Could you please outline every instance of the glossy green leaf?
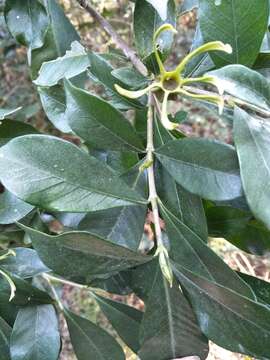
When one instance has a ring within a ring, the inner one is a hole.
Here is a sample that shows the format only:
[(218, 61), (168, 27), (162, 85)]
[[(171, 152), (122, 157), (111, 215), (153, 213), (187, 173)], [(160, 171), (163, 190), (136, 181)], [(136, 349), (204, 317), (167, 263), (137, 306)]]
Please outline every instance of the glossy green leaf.
[(64, 133), (71, 133), (72, 131), (68, 123), (66, 111), (66, 96), (65, 91), (62, 85), (58, 85), (48, 88), (38, 88), (38, 90), (43, 108), (48, 118), (57, 129)]
[(35, 208), (31, 205), (30, 205), (19, 199), (11, 193), (5, 189), (4, 193), (0, 194), (0, 224), (11, 224), (15, 222), (20, 220), (32, 211)]
[(248, 103), (255, 105), (259, 108), (270, 111), (270, 84), (266, 77), (263, 76), (256, 71), (250, 69), (244, 66), (240, 65), (229, 65), (225, 67), (208, 73), (206, 74), (214, 77), (219, 84), (221, 88), (225, 90), (225, 92)]
[(234, 139), (240, 164), (241, 174), (245, 194), (249, 205), (254, 215), (266, 224), (269, 229), (270, 227), (270, 210), (269, 206), (270, 196), (269, 184), (270, 180), (270, 170), (269, 166), (270, 162), (270, 154), (269, 150), (270, 142), (270, 127), (266, 120), (260, 119), (250, 115), (239, 108), (236, 107), (234, 117)]
[[(20, 247), (11, 249), (16, 253), (16, 256), (10, 256), (1, 261), (1, 267), (5, 270), (9, 272), (22, 278), (31, 278), (39, 274), (50, 271), (41, 261), (35, 250), (26, 248), (18, 248)], [(4, 250), (3, 254), (6, 252)], [(0, 252), (1, 257), (2, 252)]]
[(136, 203), (144, 203), (145, 201), (137, 192), (131, 189), (108, 167), (70, 143), (51, 136), (37, 135), (30, 135), (16, 138), (0, 149), (0, 179), (6, 188), (20, 198), (27, 202), (46, 209), (61, 211), (75, 212), (94, 211)]
[(106, 60), (102, 54), (93, 53), (89, 53), (89, 57), (91, 65), (90, 72), (94, 80), (98, 82), (105, 87), (108, 93), (114, 97), (117, 101), (118, 107), (126, 109), (133, 108), (141, 108), (146, 104), (134, 99), (129, 99), (120, 95), (115, 88), (115, 83), (123, 87), (127, 86), (121, 81), (116, 78), (113, 74), (114, 69), (107, 59)]
[[(137, 50), (141, 58), (147, 63), (153, 61), (151, 60), (153, 53), (153, 38), (154, 34), (159, 27), (165, 23), (169, 23), (175, 26), (176, 24), (176, 13), (175, 4), (174, 0), (170, 0), (167, 2), (166, 17), (161, 18), (155, 7), (146, 0), (137, 0), (136, 2), (134, 14), (134, 28), (135, 42)], [(166, 57), (172, 45), (173, 40), (173, 36), (170, 32), (166, 32), (158, 39), (159, 51)], [(165, 4), (162, 4), (163, 9)], [(163, 0), (162, 3), (166, 3)], [(161, 4), (160, 0), (158, 3)]]
[(79, 36), (67, 17), (65, 15), (62, 8), (56, 0), (46, 0), (45, 4), (48, 15), (49, 21), (49, 27), (44, 40), (44, 45), (40, 49), (36, 49), (31, 52), (31, 68), (32, 76), (34, 79), (38, 76), (38, 72), (40, 68), (43, 63), (49, 61), (54, 60), (59, 57), (65, 55), (66, 51), (70, 49), (72, 42), (80, 40)]
[(64, 78), (69, 79), (74, 77), (84, 72), (90, 65), (89, 59), (87, 53), (85, 49), (79, 42), (76, 41), (71, 44), (71, 49), (67, 51), (65, 55), (54, 60), (47, 62), (43, 63), (40, 69), (38, 78), (33, 82), (39, 86), (53, 86), (57, 84)]
[(162, 275), (159, 264), (156, 260), (153, 264), (151, 277), (147, 281), (151, 283), (151, 287), (146, 304), (146, 310), (143, 317), (141, 328), (141, 338), (142, 346), (139, 353), (140, 360), (163, 360), (181, 358), (186, 356), (197, 355), (203, 360), (207, 357), (208, 351), (208, 341), (201, 333), (192, 310), (176, 282), (171, 289), (169, 283)]
[(121, 67), (123, 68), (118, 68), (112, 71), (111, 74), (118, 80), (129, 87), (130, 88), (138, 89), (139, 88), (143, 88), (147, 86), (149, 82), (149, 79), (148, 79), (142, 75), (135, 69), (131, 67)]
[(113, 294), (126, 295), (130, 294), (134, 291), (130, 288), (130, 281), (131, 273), (128, 269), (127, 271), (123, 271), (106, 279), (95, 279), (91, 282), (90, 286), (102, 289), (109, 293)]
[(5, 320), (0, 317), (0, 360), (10, 360), (10, 337), (12, 329)]
[(229, 64), (240, 64), (250, 66), (254, 63), (258, 54), (267, 28), (269, 12), (269, 0), (263, 0), (258, 1), (250, 0), (224, 0), (218, 1), (200, 0), (199, 5), (199, 15), (201, 31), (205, 42), (214, 41), (221, 41), (226, 44), (227, 42), (231, 45), (233, 50), (232, 54), (226, 54), (219, 52), (210, 55), (216, 65), (221, 66)]
[(60, 347), (60, 336), (58, 328), (58, 320), (53, 305), (40, 305), (38, 306), (30, 306), (20, 309), (15, 322), (11, 337), (11, 354), (12, 360), (57, 360), (59, 355)]
[(242, 277), (245, 282), (249, 284), (253, 291), (256, 295), (259, 302), (263, 302), (269, 306), (270, 306), (270, 283), (259, 278), (242, 273), (237, 273)]
[(44, 39), (49, 23), (45, 7), (37, 0), (29, 0), (25, 1), (17, 0), (7, 0), (5, 4), (5, 17), (9, 30), (13, 36), (19, 43), (28, 47), (31, 49), (36, 49), (42, 47)]
[(78, 360), (89, 360), (89, 356), (96, 360), (124, 360), (125, 358), (124, 352), (114, 338), (105, 331), (85, 318), (79, 316), (71, 312), (66, 310), (65, 313), (65, 317), (67, 322), (72, 344), (76, 355)]
[(10, 116), (16, 113), (21, 110), (21, 107), (15, 109), (7, 108), (0, 108), (0, 120), (2, 120), (9, 116)]
[(68, 95), (67, 104), (68, 118), (69, 124), (74, 132), (78, 135), (89, 145), (91, 145), (97, 148), (122, 151), (124, 150), (139, 151), (143, 151), (144, 149), (142, 142), (129, 121), (116, 109), (106, 101), (78, 88), (74, 87), (71, 83), (66, 83), (66, 88)]
[(134, 308), (119, 302), (110, 299), (95, 295), (95, 298), (102, 311), (108, 319), (118, 334), (127, 345), (136, 353), (137, 353), (140, 347), (139, 341), (139, 337), (140, 325), (142, 319), (143, 313), (139, 311)]
[(207, 221), (208, 225), (209, 235), (213, 237), (222, 237), (226, 238), (233, 235), (238, 233), (245, 229), (249, 221), (252, 217), (252, 214), (243, 210), (226, 206), (212, 206), (206, 210)]
[(144, 225), (146, 217), (146, 206), (127, 206), (125, 207), (120, 207), (113, 209), (90, 213), (79, 223), (78, 229), (82, 231), (86, 231), (119, 245), (126, 247), (133, 250), (137, 250), (139, 246), (142, 237)]
[(270, 351), (270, 309), (263, 304), (255, 301), (216, 283), (208, 280), (178, 265), (174, 265), (174, 273), (180, 282), (182, 287), (187, 291), (189, 299), (198, 319), (202, 332), (212, 341), (218, 345), (233, 352), (237, 352), (263, 359), (268, 359)]
[(207, 242), (208, 238), (208, 235), (206, 219), (201, 199), (197, 196), (186, 191), (181, 185), (177, 184), (170, 174), (168, 173), (162, 165), (159, 165), (156, 170), (157, 186), (157, 191), (160, 199), (165, 206), (167, 208), (184, 224), (191, 230), (197, 234), (203, 241)]
[(236, 152), (233, 147), (225, 144), (210, 140), (202, 139), (185, 139), (181, 140), (174, 140), (168, 143), (156, 150), (157, 157), (173, 178), (178, 183), (190, 192), (198, 195), (205, 199), (214, 200), (228, 200), (241, 196), (242, 192), (241, 180), (239, 174), (239, 166)]
[(146, 262), (151, 260), (151, 257), (145, 256), (118, 245), (109, 242), (98, 236), (85, 232), (79, 232), (77, 231), (64, 233), (56, 236), (52, 236), (24, 226), (23, 227), (31, 238), (34, 247), (42, 261), (51, 269), (58, 274), (73, 281), (81, 283), (89, 284), (93, 278), (108, 276), (118, 272)]
[[(23, 306), (30, 305), (45, 304), (49, 304), (53, 302), (52, 298), (45, 292), (33, 286), (28, 282), (15, 275), (8, 273), (15, 285), (16, 289), (15, 296), (9, 304)], [(6, 280), (1, 277), (0, 282), (0, 304), (5, 303), (9, 303), (10, 293), (10, 287)], [(7, 273), (3, 266), (2, 269)]]
[(28, 134), (34, 134), (39, 132), (34, 128), (34, 127), (29, 124), (14, 120), (6, 119), (7, 120), (2, 120), (0, 124), (0, 146), (4, 146), (7, 142), (16, 137)]
[(161, 209), (165, 223), (170, 245), (169, 250), (170, 258), (185, 268), (210, 280), (212, 280), (223, 286), (225, 286), (249, 298), (254, 299), (254, 295), (251, 290), (233, 270), (212, 250), (208, 246), (202, 239), (170, 212), (166, 208), (162, 206)]

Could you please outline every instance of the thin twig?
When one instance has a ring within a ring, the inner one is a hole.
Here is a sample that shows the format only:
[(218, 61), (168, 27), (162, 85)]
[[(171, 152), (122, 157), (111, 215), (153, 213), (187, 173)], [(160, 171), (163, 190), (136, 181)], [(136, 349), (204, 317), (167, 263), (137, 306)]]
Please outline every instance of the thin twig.
[(142, 75), (147, 76), (148, 72), (145, 66), (142, 62), (137, 56), (134, 50), (130, 48), (126, 42), (121, 38), (112, 26), (102, 15), (97, 12), (93, 6), (89, 4), (90, 3), (86, 0), (76, 0), (80, 5), (82, 7), (95, 19), (110, 36), (115, 43), (123, 52), (127, 58), (131, 61), (134, 66)]

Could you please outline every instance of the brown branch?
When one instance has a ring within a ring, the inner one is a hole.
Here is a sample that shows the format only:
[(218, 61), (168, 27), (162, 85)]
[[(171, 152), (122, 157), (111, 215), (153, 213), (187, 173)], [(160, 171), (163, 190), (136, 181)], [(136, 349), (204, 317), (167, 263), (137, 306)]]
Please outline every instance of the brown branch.
[(80, 5), (83, 8), (95, 19), (110, 36), (114, 42), (123, 52), (127, 58), (131, 61), (134, 66), (142, 75), (147, 76), (147, 70), (145, 66), (140, 59), (139, 59), (134, 50), (132, 50), (124, 40), (120, 37), (112, 26), (102, 15), (97, 12), (93, 6), (89, 4), (90, 3), (86, 0), (76, 0)]

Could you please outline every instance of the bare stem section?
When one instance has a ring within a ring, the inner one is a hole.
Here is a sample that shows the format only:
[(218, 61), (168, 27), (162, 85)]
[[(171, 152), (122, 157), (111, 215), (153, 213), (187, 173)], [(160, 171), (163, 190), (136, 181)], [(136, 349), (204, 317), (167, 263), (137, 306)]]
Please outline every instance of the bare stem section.
[(139, 58), (137, 56), (134, 50), (131, 49), (128, 45), (118, 34), (109, 22), (101, 15), (97, 12), (93, 6), (89, 4), (90, 3), (86, 0), (76, 0), (80, 5), (82, 7), (95, 19), (110, 36), (115, 43), (123, 52), (127, 58), (131, 61), (134, 66), (142, 75), (146, 76), (148, 72), (146, 68)]

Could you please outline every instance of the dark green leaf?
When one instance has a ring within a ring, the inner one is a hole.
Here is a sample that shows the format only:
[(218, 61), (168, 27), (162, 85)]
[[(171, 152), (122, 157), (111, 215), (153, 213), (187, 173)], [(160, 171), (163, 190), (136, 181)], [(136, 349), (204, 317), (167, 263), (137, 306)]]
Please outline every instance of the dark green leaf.
[(20, 309), (17, 316), (11, 336), (11, 355), (13, 360), (57, 360), (59, 355), (60, 347), (60, 336), (58, 328), (58, 320), (53, 305), (40, 305), (38, 306), (30, 306)]
[(270, 84), (268, 80), (263, 76), (257, 72), (247, 68), (241, 65), (229, 65), (225, 67), (208, 73), (209, 76), (213, 76), (224, 90), (228, 93), (244, 101), (252, 104), (256, 106), (265, 110), (270, 110)]
[(234, 352), (239, 352), (262, 359), (268, 359), (270, 351), (270, 309), (263, 304), (255, 301), (225, 287), (197, 275), (180, 266), (175, 264), (174, 269), (175, 274), (186, 291), (196, 315), (203, 333), (212, 341), (224, 348)]
[(270, 283), (258, 278), (242, 273), (237, 273), (242, 277), (245, 282), (249, 284), (255, 294), (260, 302), (265, 302), (269, 307), (270, 305)]
[[(146, 0), (137, 0), (136, 2), (134, 14), (134, 30), (136, 47), (139, 54), (143, 61), (151, 63), (153, 55), (153, 37), (155, 32), (159, 27), (165, 23), (169, 23), (175, 26), (176, 24), (176, 13), (175, 4), (174, 0), (169, 0), (167, 3), (166, 16), (162, 19), (156, 9)], [(167, 56), (172, 45), (173, 40), (173, 36), (170, 32), (166, 32), (162, 35), (161, 35), (158, 41), (159, 50), (165, 58)]]
[(10, 337), (12, 329), (5, 321), (5, 320), (0, 317), (0, 360), (10, 360)]
[(139, 342), (139, 335), (140, 325), (142, 318), (143, 312), (139, 311), (132, 307), (126, 305), (122, 303), (114, 301), (110, 299), (95, 295), (95, 299), (96, 299), (102, 311), (108, 319), (118, 334), (127, 345), (136, 353), (137, 353), (140, 347)]
[(228, 0), (218, 1), (200, 0), (199, 5), (199, 15), (201, 31), (205, 42), (220, 40), (224, 43), (228, 43), (232, 46), (233, 50), (232, 54), (226, 54), (219, 52), (210, 55), (217, 66), (222, 66), (228, 64), (240, 64), (250, 66), (254, 63), (259, 52), (264, 35), (267, 28), (269, 12), (269, 0), (263, 0), (258, 1), (250, 0)]
[(197, 234), (203, 241), (207, 242), (208, 236), (207, 226), (206, 219), (201, 199), (197, 196), (186, 191), (181, 185), (177, 184), (171, 176), (165, 169), (162, 165), (159, 165), (156, 172), (157, 182), (157, 189), (160, 199), (165, 206), (167, 208), (184, 224), (191, 230)]
[(234, 139), (239, 159), (243, 186), (248, 203), (254, 215), (266, 224), (269, 229), (270, 227), (270, 210), (269, 206), (270, 196), (270, 190), (269, 186), (270, 178), (270, 171), (269, 167), (270, 161), (270, 154), (269, 150), (270, 142), (270, 128), (267, 120), (259, 119), (250, 115), (239, 108), (236, 107), (234, 117)]
[[(30, 278), (44, 272), (48, 272), (49, 270), (41, 261), (37, 254), (35, 250), (26, 248), (13, 248), (12, 250), (16, 252), (16, 256), (10, 256), (5, 259), (1, 261), (1, 267), (7, 271), (22, 278)], [(1, 256), (2, 251), (0, 255)]]
[(113, 70), (111, 73), (116, 79), (120, 81), (124, 84), (131, 88), (137, 89), (146, 87), (148, 84), (149, 80), (139, 73), (136, 69), (129, 67), (123, 67)]
[(29, 0), (25, 1), (17, 0), (7, 0), (5, 4), (5, 14), (6, 22), (8, 26), (9, 30), (13, 36), (19, 43), (28, 47), (31, 49), (36, 49), (42, 47), (44, 39), (49, 23), (45, 7), (37, 0)]
[(8, 120), (2, 120), (0, 124), (0, 146), (4, 146), (7, 142), (16, 137), (28, 134), (34, 134), (39, 132), (33, 127), (29, 124), (21, 122), (21, 121), (12, 120), (6, 119)]
[(79, 36), (74, 28), (68, 19), (65, 15), (62, 8), (58, 4), (56, 0), (46, 0), (45, 4), (48, 15), (49, 21), (49, 27), (42, 48), (33, 50), (31, 54), (31, 67), (32, 77), (35, 78), (38, 76), (38, 72), (41, 66), (44, 62), (53, 60), (61, 56), (64, 56), (67, 50), (69, 50), (73, 41), (78, 41), (80, 40)]
[(201, 333), (192, 310), (176, 282), (171, 289), (169, 283), (162, 275), (159, 264), (156, 260), (152, 265), (152, 272), (151, 276), (147, 281), (151, 283), (151, 287), (146, 304), (146, 311), (143, 317), (141, 331), (141, 338), (142, 346), (139, 355), (140, 359), (145, 360), (163, 360), (181, 358), (186, 356), (197, 355), (203, 360), (207, 357), (208, 351), (208, 344), (207, 340)]
[[(25, 306), (27, 305), (48, 304), (53, 302), (52, 298), (45, 292), (40, 290), (32, 285), (28, 282), (16, 276), (9, 273), (8, 274), (11, 278), (15, 284), (16, 288), (15, 296), (10, 303), (13, 305)], [(4, 278), (0, 278), (0, 304), (4, 303), (9, 303), (10, 293), (10, 286)]]
[(19, 199), (11, 193), (5, 189), (4, 193), (0, 194), (0, 224), (11, 224), (22, 219), (24, 217), (34, 209), (34, 207), (30, 205)]
[(89, 284), (93, 278), (108, 276), (118, 272), (146, 262), (151, 260), (151, 257), (145, 256), (120, 246), (107, 241), (99, 237), (86, 232), (69, 232), (56, 236), (52, 236), (27, 227), (23, 226), (26, 232), (30, 235), (33, 245), (44, 264), (60, 275), (76, 282)]
[(210, 200), (228, 200), (241, 196), (242, 192), (241, 180), (239, 174), (239, 166), (236, 152), (233, 147), (219, 142), (203, 139), (184, 139), (182, 140), (175, 140), (168, 143), (163, 146), (156, 151), (157, 157), (174, 179), (188, 191)]
[(67, 102), (68, 121), (73, 131), (83, 139), (89, 145), (91, 145), (97, 148), (122, 151), (124, 150), (139, 151), (143, 151), (144, 149), (142, 142), (129, 121), (116, 109), (106, 101), (78, 88), (67, 82), (66, 87), (68, 95)]
[(131, 288), (130, 287), (131, 277), (131, 273), (128, 269), (127, 271), (123, 271), (106, 279), (95, 279), (91, 282), (90, 286), (99, 288), (104, 290), (109, 293), (123, 295), (127, 295), (133, 292)]
[(118, 343), (105, 331), (86, 319), (66, 310), (65, 312), (65, 316), (68, 326), (73, 347), (78, 360), (89, 360), (89, 355), (94, 360), (124, 360), (125, 356), (123, 351)]
[(90, 65), (89, 59), (87, 53), (84, 48), (79, 42), (76, 41), (71, 44), (71, 50), (68, 50), (64, 56), (48, 62), (44, 62), (41, 67), (38, 78), (33, 82), (39, 86), (53, 86), (57, 84), (61, 80), (64, 78), (69, 79), (74, 77), (84, 72)]
[(141, 108), (146, 105), (137, 100), (129, 99), (120, 95), (115, 88), (115, 84), (121, 85), (122, 87), (126, 87), (126, 85), (122, 83), (122, 81), (117, 80), (113, 75), (114, 68), (111, 65), (101, 54), (89, 53), (89, 57), (91, 65), (90, 70), (92, 77), (97, 81), (103, 85), (107, 91), (117, 99), (118, 105), (121, 109), (122, 106), (125, 109), (134, 108)]
[(210, 280), (216, 281), (220, 285), (225, 286), (249, 298), (253, 299), (254, 295), (251, 290), (239, 276), (214, 252), (207, 245), (204, 240), (203, 240), (165, 208), (162, 206), (161, 208), (166, 227), (166, 231), (168, 235), (170, 243), (169, 253), (172, 260), (185, 267), (185, 268)]
[(66, 111), (66, 96), (65, 91), (62, 85), (57, 85), (50, 88), (38, 88), (38, 90), (43, 108), (48, 118), (59, 131), (66, 133), (71, 133), (72, 131), (68, 123)]
[(133, 250), (137, 250), (139, 246), (142, 237), (146, 214), (146, 206), (128, 206), (124, 207), (120, 207), (113, 209), (90, 213), (79, 223), (78, 229), (84, 231), (90, 232), (90, 233), (101, 237), (116, 244), (126, 247)]
[(145, 203), (144, 199), (135, 191), (129, 188), (111, 169), (72, 144), (54, 137), (41, 135), (30, 135), (16, 138), (0, 149), (0, 179), (6, 188), (20, 198), (30, 203), (50, 210), (74, 212), (95, 211), (118, 206), (129, 205), (133, 203)]

